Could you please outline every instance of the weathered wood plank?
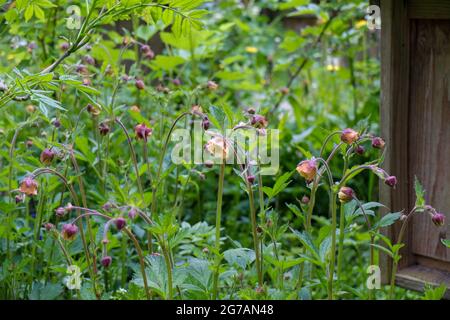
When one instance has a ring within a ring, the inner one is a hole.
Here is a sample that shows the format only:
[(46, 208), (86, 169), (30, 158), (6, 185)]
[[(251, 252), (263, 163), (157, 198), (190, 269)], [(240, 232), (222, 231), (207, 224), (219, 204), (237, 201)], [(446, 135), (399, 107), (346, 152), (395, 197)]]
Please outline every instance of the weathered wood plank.
[(409, 18), (414, 19), (450, 19), (450, 1), (446, 0), (409, 0), (408, 7), (408, 14)]
[[(442, 271), (424, 266), (420, 265), (414, 265), (400, 270), (396, 277), (396, 284), (402, 287), (418, 291), (423, 291), (425, 283), (428, 283), (432, 285), (439, 285), (443, 283), (450, 289), (450, 272)], [(446, 292), (444, 299), (450, 299), (450, 290), (448, 288)]]
[[(383, 168), (398, 178), (398, 184), (395, 190), (390, 189), (380, 181), (380, 200), (389, 207), (392, 212), (410, 208), (410, 196), (412, 189), (408, 173), (408, 146), (406, 142), (408, 137), (409, 83), (409, 21), (407, 15), (407, 1), (391, 0), (381, 0), (382, 17), (381, 40), (381, 102), (380, 115), (381, 136), (386, 139), (387, 145), (386, 156)], [(400, 268), (413, 264), (415, 258), (407, 248), (410, 243), (411, 233), (409, 228), (405, 236), (406, 247), (402, 253), (403, 258), (400, 263)], [(390, 273), (391, 261), (383, 254), (381, 260), (382, 277), (384, 282), (388, 281)], [(399, 232), (399, 225), (395, 224), (392, 228), (388, 228), (385, 233), (390, 239), (395, 239)]]
[[(450, 99), (449, 95), (450, 75), (450, 20), (411, 20), (411, 63), (409, 121), (410, 125), (409, 142), (409, 160), (410, 180), (414, 180), (414, 174), (419, 178), (427, 192), (426, 197), (429, 203), (437, 209), (447, 215), (447, 221), (450, 221), (450, 171), (447, 166), (450, 161)], [(428, 214), (419, 214), (411, 221), (413, 228), (412, 251), (417, 254), (436, 259), (450, 262), (450, 250), (441, 244), (440, 239), (450, 237), (450, 227), (446, 226), (437, 228), (432, 222)]]

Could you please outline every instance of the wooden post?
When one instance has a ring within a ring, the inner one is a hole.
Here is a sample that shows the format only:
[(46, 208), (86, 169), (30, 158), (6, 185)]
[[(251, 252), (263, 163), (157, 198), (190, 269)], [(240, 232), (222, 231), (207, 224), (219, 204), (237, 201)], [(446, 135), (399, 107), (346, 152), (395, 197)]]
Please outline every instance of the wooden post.
[[(450, 1), (442, 0), (381, 0), (381, 116), (381, 133), (388, 145), (384, 166), (387, 171), (398, 178), (398, 187), (394, 190), (388, 189), (384, 184), (380, 184), (380, 200), (389, 207), (390, 211), (411, 210), (414, 205), (414, 177), (417, 176), (426, 189), (428, 203), (447, 215), (447, 225), (450, 219), (450, 128)], [(446, 283), (450, 288), (450, 250), (440, 243), (440, 238), (450, 238), (448, 225), (441, 228), (434, 226), (427, 215), (417, 215), (409, 222), (397, 278), (397, 283), (402, 286), (421, 291), (425, 282), (435, 284)], [(392, 264), (387, 257), (383, 256), (381, 262), (383, 281), (388, 282)], [(399, 231), (399, 223), (386, 230), (386, 235), (395, 241)], [(446, 298), (450, 298), (449, 289)]]

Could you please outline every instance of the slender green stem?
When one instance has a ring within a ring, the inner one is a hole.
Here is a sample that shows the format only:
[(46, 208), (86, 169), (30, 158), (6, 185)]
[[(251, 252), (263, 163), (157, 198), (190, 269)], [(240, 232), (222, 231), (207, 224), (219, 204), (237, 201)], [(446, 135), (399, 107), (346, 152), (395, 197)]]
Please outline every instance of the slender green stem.
[(331, 254), (330, 262), (329, 266), (328, 283), (327, 289), (328, 293), (328, 299), (333, 301), (333, 285), (335, 265), (336, 253), (336, 229), (337, 225), (336, 208), (336, 193), (332, 191), (331, 192), (330, 200), (331, 214), (332, 221), (331, 226), (331, 234), (332, 238), (331, 249), (330, 255)]
[(215, 301), (218, 297), (218, 292), (219, 278), (221, 257), (220, 256), (220, 248), (221, 226), (221, 217), (222, 209), (223, 189), (224, 181), (225, 163), (225, 159), (223, 159), (220, 168), (217, 197), (216, 216), (215, 239), (216, 261), (216, 267), (214, 275), (213, 284), (213, 297)]
[(341, 274), (343, 257), (345, 233), (345, 216), (344, 203), (341, 203), (340, 206), (339, 230), (338, 254), (337, 265), (337, 278), (338, 284), (341, 279)]
[(170, 256), (168, 243), (166, 243), (163, 238), (161, 243), (161, 247), (165, 261), (166, 266), (167, 270), (168, 280), (168, 298), (169, 300), (173, 300), (173, 280), (172, 269), (172, 265), (170, 261)]
[(255, 208), (253, 191), (251, 186), (249, 182), (247, 182), (247, 187), (249, 196), (250, 210), (252, 227), (253, 241), (254, 239), (255, 260), (258, 278), (258, 284), (261, 288), (263, 285), (263, 276), (261, 266), (261, 255), (258, 236), (257, 229), (257, 225), (256, 212)]

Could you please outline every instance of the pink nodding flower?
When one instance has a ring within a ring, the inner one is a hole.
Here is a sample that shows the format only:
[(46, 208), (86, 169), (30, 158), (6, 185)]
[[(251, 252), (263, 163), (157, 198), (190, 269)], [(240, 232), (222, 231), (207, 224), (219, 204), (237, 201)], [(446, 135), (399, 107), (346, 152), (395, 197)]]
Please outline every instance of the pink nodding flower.
[(356, 142), (359, 138), (359, 133), (356, 131), (350, 128), (347, 128), (343, 130), (341, 134), (341, 141), (347, 144), (352, 144)]
[(46, 165), (50, 165), (54, 158), (55, 154), (51, 149), (45, 149), (41, 152), (40, 157), (40, 162)]
[(119, 217), (114, 220), (115, 226), (116, 226), (118, 230), (122, 230), (126, 225), (126, 221), (123, 217)]
[(355, 194), (353, 189), (349, 187), (343, 187), (339, 190), (338, 195), (338, 197), (340, 201), (340, 202), (345, 203), (351, 201), (354, 197)]
[(78, 228), (76, 225), (72, 224), (64, 224), (62, 228), (62, 237), (66, 240), (73, 240), (78, 232)]
[(381, 138), (379, 137), (375, 137), (373, 138), (372, 139), (372, 147), (378, 149), (383, 149), (385, 145), (385, 141)]
[(438, 227), (444, 226), (445, 222), (445, 215), (441, 213), (436, 213), (432, 215), (432, 222)]
[(34, 179), (30, 177), (26, 177), (21, 183), (19, 189), (19, 191), (27, 195), (37, 195), (38, 189), (38, 184)]
[(112, 257), (110, 256), (104, 256), (101, 260), (101, 262), (102, 266), (106, 268), (110, 266), (112, 262)]
[(136, 139), (140, 140), (141, 139), (142, 139), (146, 141), (148, 136), (151, 135), (153, 130), (142, 123), (135, 126), (134, 131), (135, 129)]
[(394, 176), (389, 176), (385, 179), (384, 183), (389, 186), (391, 187), (395, 187), (397, 183), (397, 178)]
[(312, 160), (306, 160), (302, 161), (297, 165), (296, 169), (299, 174), (308, 181), (312, 181), (316, 175), (317, 171), (317, 163), (315, 159), (310, 159)]

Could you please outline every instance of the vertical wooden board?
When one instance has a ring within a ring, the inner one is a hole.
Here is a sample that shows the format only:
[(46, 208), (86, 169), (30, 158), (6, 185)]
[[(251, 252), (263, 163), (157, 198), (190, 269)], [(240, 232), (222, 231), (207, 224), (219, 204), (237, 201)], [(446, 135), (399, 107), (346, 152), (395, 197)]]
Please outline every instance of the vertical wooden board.
[[(381, 0), (382, 23), (381, 30), (381, 103), (380, 115), (381, 125), (381, 135), (387, 141), (386, 159), (383, 165), (385, 170), (398, 177), (398, 184), (395, 190), (388, 187), (381, 181), (380, 186), (380, 201), (389, 207), (392, 212), (410, 209), (410, 196), (413, 188), (409, 178), (408, 155), (407, 146), (409, 126), (408, 122), (409, 106), (409, 20), (407, 16), (407, 0)], [(407, 245), (402, 251), (403, 258), (399, 264), (400, 269), (414, 263), (414, 257), (409, 249), (411, 228), (408, 228), (404, 241)], [(387, 282), (390, 272), (390, 261), (386, 255), (381, 255), (381, 263), (383, 282)], [(398, 223), (384, 231), (386, 235), (395, 241), (401, 227)]]
[[(447, 224), (450, 219), (450, 98), (450, 20), (419, 20), (411, 20), (411, 36), (410, 107), (409, 119), (410, 125), (410, 131), (408, 152), (409, 156), (410, 181), (417, 175), (426, 190), (427, 201), (437, 209), (447, 215)], [(412, 221), (412, 251), (417, 254), (443, 261), (450, 262), (450, 250), (440, 243), (440, 238), (449, 238), (450, 230), (448, 226), (437, 228), (432, 222), (429, 215), (425, 214), (415, 215)]]

